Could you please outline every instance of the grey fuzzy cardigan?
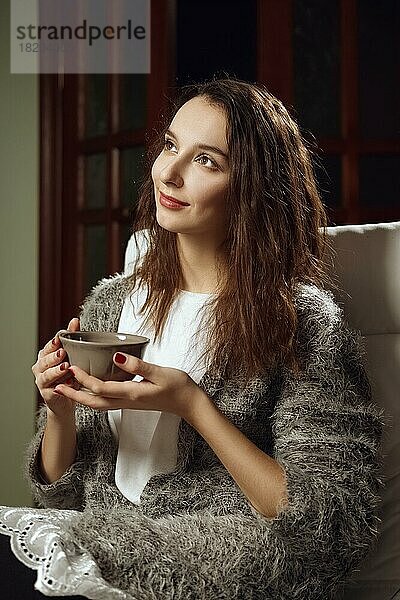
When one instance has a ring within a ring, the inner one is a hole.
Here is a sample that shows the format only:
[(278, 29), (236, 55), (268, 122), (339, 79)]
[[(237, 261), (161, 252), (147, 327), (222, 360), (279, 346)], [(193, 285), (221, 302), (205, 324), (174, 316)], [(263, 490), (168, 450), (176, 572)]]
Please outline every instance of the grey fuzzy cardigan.
[[(51, 484), (43, 484), (38, 468), (38, 455), (45, 422), (45, 410), (41, 408), (38, 431), (29, 449), (27, 470), (36, 501), (43, 507), (78, 510), (69, 524), (78, 545), (88, 550), (95, 559), (104, 578), (136, 600), (158, 599), (195, 600), (248, 600), (336, 599), (338, 587), (367, 555), (377, 535), (379, 493), (382, 485), (380, 443), (383, 426), (383, 413), (372, 403), (370, 386), (362, 364), (363, 351), (359, 333), (348, 328), (331, 293), (309, 284), (298, 284), (295, 300), (299, 321), (298, 331), (299, 347), (307, 368), (297, 381), (284, 367), (266, 377), (255, 378), (240, 392), (234, 382), (205, 374), (199, 384), (222, 412), (253, 442), (282, 465), (286, 472), (289, 503), (275, 518), (265, 518), (253, 509), (229, 473), (200, 435), (183, 419), (180, 424), (178, 436), (178, 464), (172, 473), (153, 476), (144, 490), (139, 507), (130, 503), (118, 490), (114, 481), (117, 447), (108, 423), (107, 413), (79, 406), (76, 411), (78, 449), (76, 461), (59, 480)], [(116, 331), (124, 300), (129, 292), (129, 281), (120, 274), (99, 283), (85, 302), (80, 316), (82, 330)]]

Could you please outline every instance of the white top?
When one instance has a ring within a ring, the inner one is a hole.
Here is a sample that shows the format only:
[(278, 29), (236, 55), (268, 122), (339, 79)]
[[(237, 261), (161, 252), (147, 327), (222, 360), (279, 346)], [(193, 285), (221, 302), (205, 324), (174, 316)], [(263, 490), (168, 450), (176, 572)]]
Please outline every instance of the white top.
[[(111, 429), (118, 442), (118, 451), (115, 475), (115, 482), (121, 493), (133, 503), (140, 504), (140, 496), (150, 477), (156, 474), (170, 472), (176, 467), (177, 451), (177, 438), (180, 419), (177, 415), (167, 412), (123, 409), (107, 411)], [(139, 334), (150, 338), (143, 355), (143, 360), (161, 366), (177, 368), (187, 372), (197, 384), (205, 372), (204, 363), (195, 364), (203, 350), (203, 335), (198, 332), (207, 303), (212, 294), (195, 293), (182, 290), (171, 307), (161, 340), (154, 344), (152, 332), (143, 328), (144, 316), (138, 313), (146, 297), (145, 287), (136, 288), (125, 301), (118, 326), (118, 332)], [(135, 244), (131, 241), (127, 249), (125, 263), (125, 274), (131, 273), (134, 256)], [(140, 381), (141, 377), (136, 375), (135, 380)]]

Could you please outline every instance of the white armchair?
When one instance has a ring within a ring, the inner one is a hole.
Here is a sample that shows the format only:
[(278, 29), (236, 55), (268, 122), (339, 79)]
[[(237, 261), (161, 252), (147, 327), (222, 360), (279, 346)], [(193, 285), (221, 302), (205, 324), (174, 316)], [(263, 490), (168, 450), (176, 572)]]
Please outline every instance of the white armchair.
[(361, 225), (347, 225), (328, 228), (329, 239), (333, 242), (334, 252), (330, 257), (333, 267), (333, 279), (345, 292), (339, 293), (332, 290), (338, 303), (343, 307), (349, 326), (360, 331), (363, 337), (365, 352), (365, 365), (370, 377), (375, 402), (385, 409), (387, 425), (383, 441), (384, 461), (383, 473), (386, 483), (380, 511), (380, 535), (376, 545), (359, 571), (353, 577), (353, 581), (345, 587), (342, 600), (400, 600), (400, 222)]

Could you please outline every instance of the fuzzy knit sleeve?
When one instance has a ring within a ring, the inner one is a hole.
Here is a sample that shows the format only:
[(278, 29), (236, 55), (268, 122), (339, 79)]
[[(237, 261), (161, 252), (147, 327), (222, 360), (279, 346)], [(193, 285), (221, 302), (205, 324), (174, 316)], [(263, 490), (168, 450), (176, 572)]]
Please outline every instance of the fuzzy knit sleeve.
[(40, 450), (46, 423), (46, 407), (43, 403), (39, 410), (37, 422), (37, 430), (27, 449), (25, 473), (31, 488), (34, 500), (40, 507), (51, 508), (80, 510), (84, 509), (84, 475), (88, 464), (95, 459), (91, 438), (93, 437), (94, 421), (97, 417), (93, 410), (77, 406), (76, 412), (77, 434), (77, 452), (75, 461), (57, 481), (48, 484), (42, 476), (39, 468), (40, 460)]
[[(297, 599), (302, 584), (311, 598), (314, 591), (325, 589), (326, 593), (349, 574), (368, 553), (376, 538), (378, 521), (376, 514), (382, 483), (380, 472), (382, 463), (381, 440), (384, 425), (383, 412), (373, 402), (370, 385), (363, 364), (363, 351), (360, 334), (348, 327), (331, 293), (308, 285), (298, 297), (297, 309), (299, 318), (298, 337), (300, 354), (304, 362), (304, 371), (299, 379), (287, 376), (272, 416), (272, 426), (274, 442), (273, 455), (286, 471), (288, 504), (270, 523), (270, 532), (281, 547), (282, 555), (276, 564), (287, 587)], [(306, 581), (299, 584), (300, 572), (307, 573)]]
[[(75, 414), (77, 437), (77, 451), (76, 460), (58, 480), (52, 483), (47, 483), (41, 475), (39, 466), (40, 460), (40, 450), (46, 423), (46, 408), (43, 404), (39, 411), (37, 423), (37, 431), (27, 449), (25, 464), (25, 473), (33, 493), (34, 500), (41, 506), (48, 508), (53, 508), (83, 510), (84, 506), (84, 482), (89, 466), (95, 462), (97, 457), (97, 449), (93, 441), (95, 431), (98, 435), (108, 428), (105, 422), (107, 418), (106, 413), (100, 413), (82, 405), (77, 405)], [(119, 318), (127, 288), (124, 284), (126, 281), (121, 275), (117, 275), (99, 282), (90, 293), (81, 307), (80, 320), (80, 329), (88, 331), (111, 331), (117, 329)]]

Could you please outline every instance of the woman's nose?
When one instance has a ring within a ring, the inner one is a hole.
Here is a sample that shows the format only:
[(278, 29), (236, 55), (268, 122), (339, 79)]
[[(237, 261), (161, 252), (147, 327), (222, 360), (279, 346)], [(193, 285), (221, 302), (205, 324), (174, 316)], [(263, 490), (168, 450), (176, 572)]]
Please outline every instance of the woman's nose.
[(177, 161), (172, 160), (160, 170), (160, 178), (162, 182), (166, 184), (168, 183), (172, 183), (180, 187), (183, 183), (183, 178), (181, 174), (181, 169)]

